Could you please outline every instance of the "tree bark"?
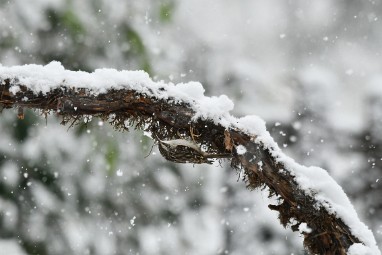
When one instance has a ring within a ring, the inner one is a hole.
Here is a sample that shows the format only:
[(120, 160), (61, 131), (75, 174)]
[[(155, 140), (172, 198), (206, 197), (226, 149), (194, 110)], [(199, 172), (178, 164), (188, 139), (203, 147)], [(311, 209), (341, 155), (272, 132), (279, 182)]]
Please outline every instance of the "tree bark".
[[(106, 93), (95, 96), (86, 89), (73, 89), (69, 87), (63, 87), (53, 90), (46, 94), (35, 94), (22, 84), (15, 84), (22, 89), (14, 95), (10, 91), (11, 86), (9, 80), (4, 80), (0, 86), (0, 108), (19, 108), (18, 114), (21, 119), (23, 115), (22, 108), (40, 109), (44, 114), (53, 112), (63, 117), (63, 124), (73, 125), (88, 115), (97, 116), (108, 121), (117, 129), (127, 129), (127, 126), (133, 125), (137, 128), (152, 132), (155, 138), (167, 140), (183, 138), (189, 138), (202, 145), (206, 145), (209, 154), (230, 154), (231, 166), (236, 169), (244, 169), (244, 180), (250, 189), (267, 187), (271, 196), (276, 196), (279, 202), (277, 205), (269, 205), (269, 209), (278, 211), (281, 224), (285, 227), (290, 226), (293, 231), (298, 231), (300, 224), (305, 222), (312, 231), (303, 233), (305, 248), (312, 254), (344, 254), (352, 244), (361, 242), (358, 238), (352, 234), (349, 228), (342, 220), (331, 214), (322, 206), (317, 208), (318, 201), (314, 197), (305, 193), (298, 185), (293, 176), (287, 171), (282, 170), (286, 168), (274, 158), (268, 149), (240, 130), (232, 129), (228, 130), (222, 126), (216, 124), (211, 120), (193, 120), (194, 112), (190, 106), (184, 103), (174, 103), (170, 101), (156, 99), (132, 90), (111, 90)], [(246, 154), (240, 155), (235, 151), (238, 145), (243, 145), (247, 150)]]

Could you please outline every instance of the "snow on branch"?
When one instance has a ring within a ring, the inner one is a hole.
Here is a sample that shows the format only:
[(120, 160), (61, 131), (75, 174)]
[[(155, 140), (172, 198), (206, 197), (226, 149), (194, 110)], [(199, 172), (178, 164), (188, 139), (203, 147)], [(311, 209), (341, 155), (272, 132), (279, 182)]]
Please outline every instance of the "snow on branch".
[(316, 167), (307, 167), (300, 165), (284, 154), (266, 130), (264, 121), (254, 115), (236, 119), (228, 112), (233, 109), (233, 103), (227, 96), (211, 97), (204, 96), (204, 89), (200, 83), (194, 82), (178, 84), (155, 82), (144, 71), (119, 71), (111, 69), (99, 69), (91, 73), (65, 70), (59, 62), (52, 62), (45, 66), (31, 65), (8, 67), (0, 66), (0, 108), (19, 108), (19, 116), (23, 117), (22, 108), (38, 109), (45, 113), (54, 112), (63, 117), (63, 124), (73, 125), (90, 115), (99, 117), (110, 122), (115, 128), (125, 130), (131, 125), (152, 133), (154, 139), (158, 141), (161, 153), (166, 159), (176, 162), (210, 163), (213, 158), (229, 158), (234, 169), (244, 169), (246, 182), (250, 189), (268, 187), (271, 196), (278, 198), (278, 205), (269, 205), (270, 209), (278, 211), (281, 224), (301, 233), (304, 237), (304, 246), (312, 254), (381, 254), (371, 231), (360, 221), (352, 204), (342, 189), (329, 175), (326, 170)]

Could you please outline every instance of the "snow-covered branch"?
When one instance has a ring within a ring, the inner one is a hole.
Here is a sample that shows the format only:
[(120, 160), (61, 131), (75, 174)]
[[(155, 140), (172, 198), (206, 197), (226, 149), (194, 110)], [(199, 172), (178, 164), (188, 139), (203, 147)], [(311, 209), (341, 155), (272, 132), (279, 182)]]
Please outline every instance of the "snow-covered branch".
[[(55, 112), (63, 117), (63, 124), (73, 125), (82, 118), (92, 115), (107, 119), (118, 129), (125, 129), (133, 124), (138, 128), (150, 132), (162, 147), (161, 154), (167, 159), (176, 162), (209, 163), (212, 158), (228, 158), (233, 168), (242, 168), (249, 188), (268, 187), (270, 194), (277, 197), (279, 204), (269, 206), (270, 210), (278, 210), (281, 223), (285, 226), (290, 226), (293, 231), (299, 231), (304, 237), (305, 247), (313, 254), (381, 254), (372, 233), (359, 219), (350, 201), (340, 186), (322, 168), (301, 166), (283, 153), (266, 130), (264, 121), (254, 115), (236, 119), (228, 113), (233, 109), (233, 103), (226, 96), (214, 97), (205, 97), (202, 85), (196, 82), (175, 85), (152, 81), (146, 73), (141, 71), (118, 71), (110, 69), (100, 69), (90, 73), (65, 70), (57, 61), (44, 66), (34, 65), (7, 67), (0, 67), (0, 107), (5, 108), (18, 107), (21, 118), (23, 108), (39, 109), (45, 113)], [(185, 160), (186, 154), (191, 152), (190, 160)]]

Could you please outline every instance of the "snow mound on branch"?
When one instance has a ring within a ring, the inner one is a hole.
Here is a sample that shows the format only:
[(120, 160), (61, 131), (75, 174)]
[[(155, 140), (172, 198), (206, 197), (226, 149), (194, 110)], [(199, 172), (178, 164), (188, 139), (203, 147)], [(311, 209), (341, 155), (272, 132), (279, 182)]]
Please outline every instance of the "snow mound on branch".
[[(91, 73), (80, 71), (71, 71), (64, 68), (61, 63), (56, 60), (44, 66), (32, 64), (28, 65), (8, 67), (0, 66), (0, 77), (2, 80), (7, 79), (18, 79), (18, 83), (26, 86), (36, 94), (40, 93), (45, 94), (54, 89), (64, 86), (68, 86), (72, 88), (87, 88), (95, 95), (106, 92), (111, 89), (129, 89), (162, 99), (170, 99), (179, 102), (189, 103), (196, 111), (196, 118), (211, 118), (217, 120), (222, 115), (232, 110), (234, 106), (233, 102), (226, 96), (222, 95), (218, 97), (208, 97), (204, 96), (205, 88), (198, 82), (194, 82), (175, 84), (171, 83), (167, 84), (162, 81), (154, 82), (145, 71), (121, 71), (106, 68), (98, 69)], [(20, 89), (16, 86), (11, 88), (11, 93), (17, 93)]]
[[(21, 84), (26, 86), (36, 94), (40, 93), (45, 94), (64, 85), (73, 88), (87, 88), (95, 95), (106, 92), (111, 89), (129, 89), (161, 99), (170, 100), (174, 102), (181, 102), (189, 104), (195, 111), (195, 118), (209, 119), (227, 128), (238, 128), (254, 138), (256, 143), (260, 143), (271, 152), (272, 156), (285, 166), (286, 170), (293, 175), (301, 188), (307, 193), (315, 197), (319, 204), (316, 206), (323, 206), (331, 213), (342, 219), (351, 229), (352, 233), (366, 245), (356, 244), (350, 247), (349, 254), (381, 254), (372, 233), (365, 224), (360, 221), (353, 206), (341, 187), (335, 182), (325, 170), (317, 167), (307, 167), (300, 165), (283, 153), (265, 128), (265, 122), (257, 116), (248, 116), (240, 118), (235, 118), (229, 113), (234, 107), (233, 103), (225, 94), (218, 97), (206, 97), (204, 87), (198, 82), (181, 83), (176, 85), (172, 83), (167, 84), (162, 81), (154, 82), (145, 71), (120, 71), (112, 69), (98, 69), (91, 73), (67, 70), (58, 62), (54, 61), (46, 65), (29, 65), (8, 67), (0, 66), (0, 80), (10, 79), (16, 84)], [(16, 86), (12, 86), (10, 91), (15, 94), (20, 89)]]

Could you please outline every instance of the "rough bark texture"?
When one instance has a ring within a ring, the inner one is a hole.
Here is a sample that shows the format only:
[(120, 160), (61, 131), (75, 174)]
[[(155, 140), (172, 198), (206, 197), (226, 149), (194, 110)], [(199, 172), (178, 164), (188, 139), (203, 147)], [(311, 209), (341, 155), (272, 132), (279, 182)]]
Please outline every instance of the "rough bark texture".
[[(20, 83), (21, 90), (15, 94), (10, 93), (10, 80), (0, 82), (0, 108), (19, 108), (18, 117), (23, 118), (22, 108), (38, 109), (45, 113), (53, 112), (63, 117), (63, 124), (73, 125), (88, 115), (97, 116), (109, 121), (116, 129), (126, 129), (126, 121), (132, 126), (152, 132), (156, 138), (166, 140), (182, 138), (189, 138), (209, 148), (207, 153), (225, 154), (229, 153), (232, 167), (236, 169), (243, 168), (245, 173), (244, 179), (250, 189), (269, 187), (270, 195), (278, 197), (279, 205), (269, 205), (270, 209), (278, 211), (280, 221), (283, 226), (289, 226), (296, 232), (301, 223), (306, 223), (312, 231), (304, 234), (304, 245), (311, 254), (345, 254), (351, 244), (360, 242), (357, 237), (351, 234), (348, 226), (339, 219), (327, 212), (325, 208), (317, 208), (315, 198), (306, 194), (298, 186), (293, 177), (286, 171), (280, 171), (285, 167), (274, 159), (268, 150), (264, 148), (262, 144), (255, 143), (253, 138), (238, 130), (227, 130), (209, 120), (203, 120), (191, 121), (194, 113), (189, 105), (182, 103), (160, 100), (129, 90), (110, 91), (106, 93), (95, 96), (85, 89), (72, 89), (68, 87), (63, 87), (54, 90), (44, 95), (35, 95)], [(239, 145), (246, 146), (247, 152), (243, 155), (238, 155), (235, 148)], [(262, 167), (257, 163), (262, 162)]]

